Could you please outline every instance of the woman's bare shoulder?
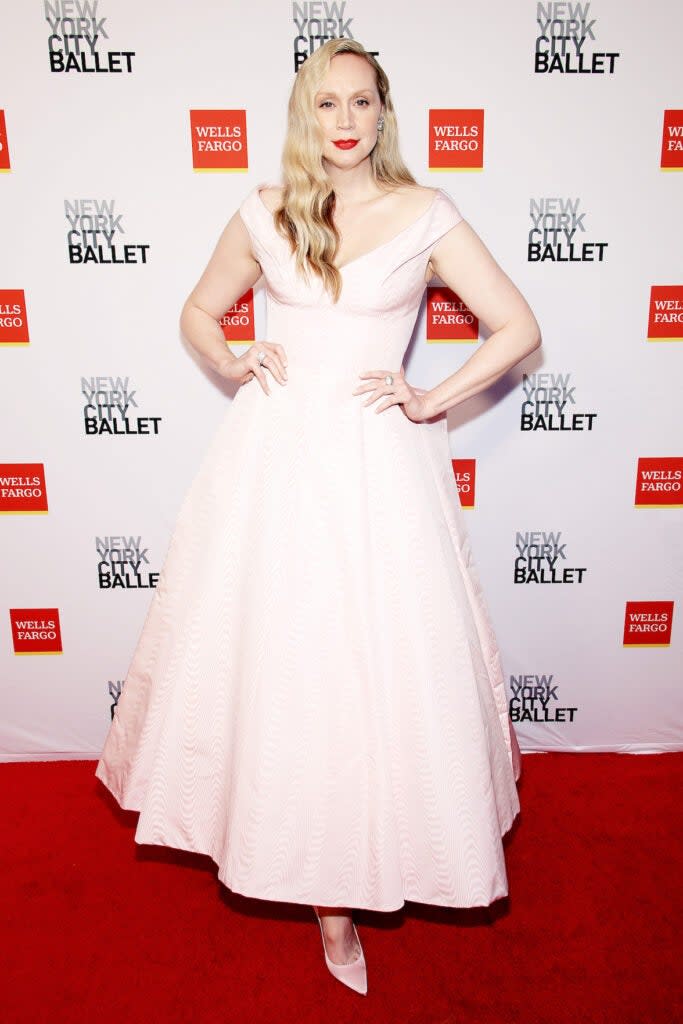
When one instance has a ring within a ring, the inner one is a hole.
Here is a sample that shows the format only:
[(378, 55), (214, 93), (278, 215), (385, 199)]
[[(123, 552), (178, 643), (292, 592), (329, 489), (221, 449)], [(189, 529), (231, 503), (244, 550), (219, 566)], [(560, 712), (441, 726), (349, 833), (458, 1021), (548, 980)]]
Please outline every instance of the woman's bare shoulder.
[(282, 205), (283, 186), (266, 186), (259, 190), (259, 194), (265, 206), (273, 213)]
[(401, 194), (414, 196), (433, 197), (435, 193), (438, 189), (428, 186), (424, 186), (417, 183), (410, 185), (402, 186), (397, 192)]
[[(408, 215), (419, 215), (427, 210), (431, 204), (438, 189), (417, 184), (411, 184), (392, 189), (388, 194), (392, 196), (396, 211), (404, 211)], [(259, 194), (265, 206), (273, 213), (281, 206), (284, 186), (265, 186), (259, 190)]]
[(438, 189), (432, 187), (416, 184), (403, 186), (393, 191), (398, 210), (399, 208), (408, 215), (419, 216), (428, 209), (435, 198)]

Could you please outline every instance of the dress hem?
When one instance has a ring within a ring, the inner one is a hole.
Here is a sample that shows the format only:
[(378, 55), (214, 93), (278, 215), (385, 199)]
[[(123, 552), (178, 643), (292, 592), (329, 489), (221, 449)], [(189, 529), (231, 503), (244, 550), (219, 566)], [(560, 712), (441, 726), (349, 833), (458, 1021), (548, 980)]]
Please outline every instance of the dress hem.
[[(405, 892), (402, 903), (386, 906), (369, 905), (347, 900), (341, 902), (322, 897), (308, 897), (304, 899), (291, 896), (281, 896), (246, 891), (235, 886), (239, 884), (231, 880), (227, 872), (223, 872), (221, 864), (210, 851), (159, 839), (150, 841), (138, 838), (136, 834), (133, 839), (137, 845), (159, 846), (209, 857), (218, 869), (216, 878), (233, 893), (252, 899), (305, 905), (350, 907), (354, 909), (391, 913), (402, 909), (406, 902), (442, 907), (450, 909), (465, 909), (487, 907), (498, 900), (508, 896), (509, 889), (496, 894), (488, 902), (458, 903), (443, 902), (443, 898), (433, 899), (418, 898)], [(121, 798), (101, 775), (96, 772), (96, 777), (101, 781), (116, 800), (121, 809), (141, 813), (141, 807), (134, 806)], [(520, 812), (519, 808), (513, 815), (509, 825), (500, 831), (501, 839), (511, 828)]]

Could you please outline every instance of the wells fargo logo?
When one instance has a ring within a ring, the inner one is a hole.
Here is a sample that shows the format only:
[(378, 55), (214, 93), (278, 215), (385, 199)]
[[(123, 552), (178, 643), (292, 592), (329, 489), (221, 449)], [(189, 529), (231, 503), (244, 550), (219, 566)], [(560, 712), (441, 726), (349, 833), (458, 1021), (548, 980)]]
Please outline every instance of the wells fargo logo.
[(638, 458), (635, 498), (635, 508), (657, 507), (683, 507), (683, 457)]
[(24, 289), (0, 289), (0, 345), (25, 345), (29, 343), (29, 336)]
[(466, 508), (475, 508), (476, 459), (460, 459), (451, 459), (461, 507)]
[(644, 647), (663, 646), (669, 646), (671, 642), (672, 623), (674, 606), (674, 601), (626, 601), (623, 641), (623, 646), (640, 646)]
[(429, 109), (429, 143), (428, 164), (429, 170), (474, 171), (483, 170), (484, 138), (484, 109)]
[(14, 651), (16, 655), (62, 654), (62, 643), (58, 608), (10, 608), (10, 616)]
[(11, 169), (9, 147), (7, 135), (5, 115), (4, 110), (0, 109), (0, 172), (9, 172)]
[(247, 171), (248, 165), (246, 110), (190, 110), (190, 120), (193, 167), (195, 171)]
[(664, 110), (660, 168), (669, 171), (683, 170), (683, 110)]
[(431, 342), (477, 342), (479, 335), (479, 321), (463, 302), (456, 293), (444, 286), (437, 286), (427, 288), (426, 325), (426, 341)]
[(46, 513), (48, 509), (44, 465), (40, 463), (29, 463), (25, 464), (0, 464), (0, 514), (17, 514)]
[(251, 342), (255, 339), (253, 289), (249, 288), (233, 306), (225, 312), (219, 322), (223, 332), (226, 342)]
[(652, 285), (651, 290), (649, 310), (647, 341), (683, 341), (683, 285)]

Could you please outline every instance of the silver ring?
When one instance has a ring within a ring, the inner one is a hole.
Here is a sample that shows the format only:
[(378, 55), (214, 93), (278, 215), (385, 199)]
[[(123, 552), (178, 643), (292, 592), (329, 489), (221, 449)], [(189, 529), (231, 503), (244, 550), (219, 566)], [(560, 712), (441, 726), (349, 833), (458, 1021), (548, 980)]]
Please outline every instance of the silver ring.
[(257, 354), (259, 365), (262, 365), (264, 361), (267, 357), (268, 353), (262, 350)]
[(389, 375), (385, 376), (384, 381), (387, 385), (393, 385), (394, 381), (394, 379), (392, 375), (388, 374)]

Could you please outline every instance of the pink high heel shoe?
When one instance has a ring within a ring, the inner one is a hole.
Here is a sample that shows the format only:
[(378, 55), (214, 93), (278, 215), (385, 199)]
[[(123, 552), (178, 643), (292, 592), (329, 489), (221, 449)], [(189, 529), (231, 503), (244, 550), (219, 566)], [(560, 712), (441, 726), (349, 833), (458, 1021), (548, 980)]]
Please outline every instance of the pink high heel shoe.
[(326, 965), (333, 976), (349, 987), (363, 995), (367, 994), (367, 979), (366, 964), (362, 947), (354, 922), (352, 920), (352, 926), (361, 951), (357, 959), (348, 964), (337, 964), (330, 959), (327, 953), (323, 928), (321, 919), (314, 907), (314, 912), (320, 926)]

